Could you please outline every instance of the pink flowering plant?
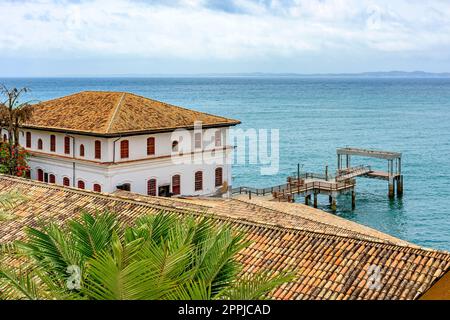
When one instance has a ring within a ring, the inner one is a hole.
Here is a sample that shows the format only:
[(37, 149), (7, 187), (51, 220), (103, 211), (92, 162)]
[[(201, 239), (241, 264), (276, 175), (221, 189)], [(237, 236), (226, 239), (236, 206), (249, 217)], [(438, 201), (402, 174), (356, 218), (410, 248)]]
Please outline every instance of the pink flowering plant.
[[(6, 174), (10, 174), (10, 168), (13, 167), (14, 169), (13, 171), (16, 176), (21, 177), (25, 177), (29, 176), (30, 168), (28, 164), (28, 160), (30, 155), (25, 149), (19, 146), (16, 148), (12, 148), (12, 155), (11, 153), (11, 149), (8, 142), (0, 142), (0, 173)], [(14, 156), (17, 151), (17, 157)]]

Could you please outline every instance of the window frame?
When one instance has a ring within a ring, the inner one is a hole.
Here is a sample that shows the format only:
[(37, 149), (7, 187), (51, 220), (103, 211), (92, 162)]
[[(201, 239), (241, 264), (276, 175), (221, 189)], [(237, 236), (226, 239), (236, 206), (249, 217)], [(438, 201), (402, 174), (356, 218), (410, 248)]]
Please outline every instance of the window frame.
[(102, 142), (99, 140), (95, 140), (94, 145), (94, 158), (100, 160), (102, 156)]
[(26, 148), (31, 148), (32, 140), (32, 136), (31, 132), (27, 131), (26, 134)]
[(43, 169), (38, 168), (37, 171), (37, 180), (41, 182), (45, 181), (44, 180), (44, 173)]
[(203, 189), (203, 171), (199, 170), (200, 171), (196, 171), (194, 175), (194, 190), (197, 191), (202, 191)]
[(150, 156), (155, 155), (156, 153), (156, 141), (155, 137), (148, 137), (147, 140), (147, 155)]
[(121, 141), (120, 142), (120, 158), (123, 159), (128, 159), (129, 157), (129, 140), (123, 140)]
[(93, 186), (93, 191), (96, 192), (102, 192), (102, 186), (98, 183), (94, 183)]
[(71, 148), (70, 143), (71, 145), (71, 141), (70, 137), (66, 136), (64, 138), (64, 154), (70, 154), (71, 152)]
[(180, 195), (181, 193), (181, 176), (180, 174), (176, 174), (172, 176), (171, 180), (172, 186), (171, 184), (172, 189), (172, 193), (175, 195)]
[(157, 179), (155, 178), (150, 178), (152, 179), (148, 179), (147, 184), (147, 195), (152, 196), (157, 196), (158, 194)]
[(83, 190), (85, 190), (86, 186), (86, 182), (85, 184), (84, 180), (80, 180), (82, 179), (78, 180), (77, 184), (77, 188)]
[(63, 177), (63, 186), (70, 186), (70, 178), (68, 177)]
[(50, 152), (56, 152), (56, 136), (52, 134), (51, 136), (50, 134)]
[[(223, 168), (221, 167), (217, 167), (215, 170), (215, 187), (219, 187), (223, 186)], [(218, 172), (220, 172), (220, 176), (219, 177)]]

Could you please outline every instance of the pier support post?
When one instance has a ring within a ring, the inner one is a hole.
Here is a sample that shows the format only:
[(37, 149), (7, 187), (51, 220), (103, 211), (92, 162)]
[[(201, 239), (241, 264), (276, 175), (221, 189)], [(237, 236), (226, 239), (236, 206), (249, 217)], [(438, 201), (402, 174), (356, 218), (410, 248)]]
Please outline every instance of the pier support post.
[(388, 193), (389, 198), (394, 198), (395, 192), (394, 182), (393, 179), (390, 178), (389, 180)]
[(329, 202), (330, 206), (332, 202), (332, 197), (333, 196), (329, 195)]
[(318, 206), (318, 194), (316, 193), (314, 193), (314, 208), (317, 208)]
[(400, 197), (403, 195), (403, 175), (399, 175), (401, 176), (398, 176), (397, 181), (397, 196)]
[(305, 205), (309, 205), (311, 196), (309, 193), (309, 195), (305, 195)]
[(356, 206), (356, 193), (354, 189), (352, 191), (352, 210), (355, 210)]
[(336, 198), (337, 194), (336, 193), (332, 193), (331, 197), (330, 195), (331, 201), (331, 208), (332, 212), (336, 212)]

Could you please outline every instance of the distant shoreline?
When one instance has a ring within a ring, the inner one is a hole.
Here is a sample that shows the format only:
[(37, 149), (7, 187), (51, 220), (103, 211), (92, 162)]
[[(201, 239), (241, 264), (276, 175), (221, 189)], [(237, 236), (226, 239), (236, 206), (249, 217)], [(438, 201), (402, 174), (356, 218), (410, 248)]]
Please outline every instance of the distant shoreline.
[(43, 78), (127, 78), (202, 78), (213, 77), (228, 78), (226, 77), (235, 78), (239, 77), (246, 78), (256, 78), (260, 77), (277, 78), (357, 78), (450, 78), (450, 72), (435, 73), (420, 71), (407, 72), (403, 71), (390, 71), (388, 72), (373, 72), (351, 73), (317, 73), (313, 74), (291, 73), (266, 73), (262, 72), (244, 73), (210, 73), (188, 74), (122, 74), (100, 75), (65, 75), (43, 76), (0, 76), (0, 79), (14, 79)]

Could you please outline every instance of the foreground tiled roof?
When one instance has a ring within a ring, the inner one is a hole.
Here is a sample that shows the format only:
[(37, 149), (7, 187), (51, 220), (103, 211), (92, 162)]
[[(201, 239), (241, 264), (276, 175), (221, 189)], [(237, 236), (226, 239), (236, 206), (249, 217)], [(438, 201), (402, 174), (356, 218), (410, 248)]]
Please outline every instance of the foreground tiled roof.
[(23, 127), (39, 128), (113, 136), (125, 133), (148, 132), (155, 132), (192, 127), (195, 121), (201, 121), (204, 127), (225, 125), (225, 126), (238, 124), (239, 121), (212, 115), (175, 106), (129, 93), (117, 92), (82, 92), (34, 105), (32, 118)]
[[(331, 220), (321, 223), (319, 218), (307, 219), (299, 215), (285, 213), (252, 203), (238, 200), (179, 200), (132, 195), (123, 193), (108, 195), (28, 181), (23, 179), (0, 176), (0, 194), (18, 189), (27, 199), (16, 203), (14, 209), (17, 219), (0, 222), (0, 243), (22, 238), (24, 234), (23, 230), (25, 226), (36, 226), (39, 221), (63, 223), (66, 219), (78, 216), (82, 210), (90, 211), (108, 209), (117, 213), (123, 222), (131, 222), (138, 216), (155, 213), (162, 209), (183, 215), (211, 216), (216, 223), (230, 223), (235, 230), (243, 232), (252, 243), (249, 247), (241, 251), (238, 258), (244, 267), (244, 273), (252, 273), (262, 270), (282, 271), (291, 270), (296, 272), (295, 280), (272, 291), (272, 297), (279, 299), (416, 299), (450, 269), (450, 253), (414, 247), (394, 238), (389, 239), (366, 230), (353, 227), (349, 229)], [(379, 285), (370, 285), (371, 276), (368, 270), (374, 270), (373, 266), (379, 269)]]
[(384, 242), (392, 244), (403, 245), (414, 247), (415, 245), (365, 226), (327, 213), (323, 211), (299, 204), (260, 201), (255, 198), (251, 200), (235, 199), (193, 198), (183, 198), (173, 199), (154, 197), (150, 197), (118, 190), (114, 195), (127, 199), (133, 199), (153, 204), (160, 204), (164, 203), (175, 207), (188, 207), (192, 210), (207, 212), (215, 216), (223, 217), (278, 227), (312, 231), (326, 234), (346, 236), (354, 238)]

